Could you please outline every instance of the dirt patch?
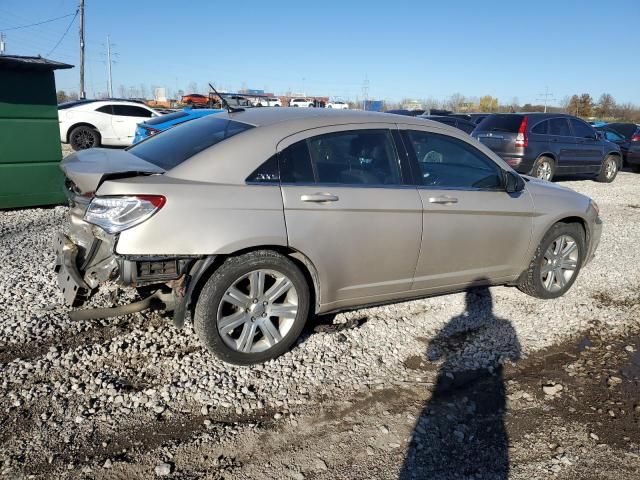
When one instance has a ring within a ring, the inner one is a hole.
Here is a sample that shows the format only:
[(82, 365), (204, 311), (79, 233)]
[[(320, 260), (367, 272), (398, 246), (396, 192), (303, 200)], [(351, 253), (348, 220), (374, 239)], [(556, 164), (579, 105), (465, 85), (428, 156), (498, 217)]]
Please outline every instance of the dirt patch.
[(636, 288), (634, 293), (625, 295), (624, 297), (615, 297), (606, 291), (595, 293), (592, 297), (597, 303), (598, 301), (600, 307), (605, 308), (615, 307), (628, 308), (632, 308), (640, 305), (640, 288)]

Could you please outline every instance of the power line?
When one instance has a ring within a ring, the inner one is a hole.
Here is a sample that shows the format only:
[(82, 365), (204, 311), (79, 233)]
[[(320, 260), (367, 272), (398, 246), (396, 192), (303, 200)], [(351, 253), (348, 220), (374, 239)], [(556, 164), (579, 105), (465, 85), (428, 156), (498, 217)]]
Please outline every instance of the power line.
[(67, 28), (60, 39), (58, 41), (54, 47), (47, 53), (46, 57), (49, 57), (54, 50), (58, 47), (67, 34), (74, 22), (78, 14), (78, 10), (77, 9), (72, 19)]
[(77, 15), (77, 9), (74, 15), (74, 13), (73, 13), (50, 19), (35, 23), (31, 24), (14, 27), (0, 29), (0, 30), (7, 31), (15, 30), (20, 29), (32, 27), (48, 23), (68, 17)]
[(547, 85), (545, 88), (545, 93), (540, 93), (538, 97), (535, 101), (543, 101), (544, 103), (544, 113), (548, 112), (547, 111), (547, 106), (550, 101), (555, 101), (555, 98), (553, 97), (553, 93), (550, 93)]

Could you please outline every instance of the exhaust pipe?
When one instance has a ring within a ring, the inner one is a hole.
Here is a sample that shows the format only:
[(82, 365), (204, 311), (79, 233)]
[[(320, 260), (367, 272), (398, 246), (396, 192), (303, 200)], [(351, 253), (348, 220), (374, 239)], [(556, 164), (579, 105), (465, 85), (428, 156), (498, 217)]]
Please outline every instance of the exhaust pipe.
[(130, 304), (109, 308), (93, 308), (70, 311), (68, 316), (74, 321), (109, 318), (122, 316), (143, 311), (152, 307), (163, 307), (168, 310), (174, 309), (175, 299), (173, 292), (167, 293), (163, 293), (159, 290), (150, 296), (142, 300)]

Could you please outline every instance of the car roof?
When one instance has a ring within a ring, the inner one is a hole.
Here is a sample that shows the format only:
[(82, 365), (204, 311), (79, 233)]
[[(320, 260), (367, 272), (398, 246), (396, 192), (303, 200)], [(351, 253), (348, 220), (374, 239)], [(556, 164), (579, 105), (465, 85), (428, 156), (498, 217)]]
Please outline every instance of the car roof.
[[(317, 108), (303, 109), (267, 109), (253, 108), (238, 112), (222, 113), (218, 116), (259, 127), (281, 124), (284, 130), (287, 124), (291, 125), (292, 130), (299, 131), (310, 128), (328, 125), (375, 123), (393, 123), (400, 122), (406, 124), (424, 125), (425, 119), (416, 119), (412, 117), (391, 114), (387, 113), (358, 110), (341, 110)], [(439, 128), (443, 124), (437, 124)]]

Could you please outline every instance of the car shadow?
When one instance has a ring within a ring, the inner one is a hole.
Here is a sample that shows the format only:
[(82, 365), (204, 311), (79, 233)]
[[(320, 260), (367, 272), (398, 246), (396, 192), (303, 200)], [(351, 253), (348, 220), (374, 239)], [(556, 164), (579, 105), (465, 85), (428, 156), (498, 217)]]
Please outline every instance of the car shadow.
[(429, 362), (441, 361), (434, 390), (416, 422), (399, 478), (403, 480), (416, 479), (445, 479), (476, 478), (507, 479), (509, 472), (508, 436), (504, 422), (506, 404), (503, 363), (520, 359), (520, 345), (515, 331), (509, 320), (497, 317), (493, 314), (493, 299), (487, 286), (467, 291), (465, 312), (450, 319), (428, 346), (426, 355)]

